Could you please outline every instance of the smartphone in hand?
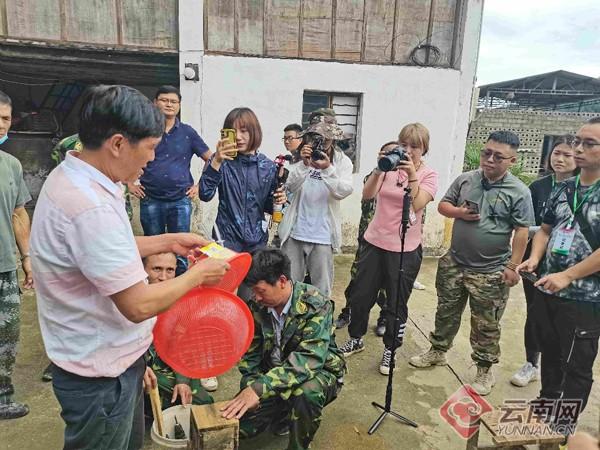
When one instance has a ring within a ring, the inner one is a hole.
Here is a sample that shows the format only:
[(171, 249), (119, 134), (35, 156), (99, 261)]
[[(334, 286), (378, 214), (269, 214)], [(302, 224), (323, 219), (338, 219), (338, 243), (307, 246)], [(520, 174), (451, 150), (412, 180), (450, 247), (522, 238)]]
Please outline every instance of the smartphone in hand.
[(477, 203), (469, 200), (465, 200), (464, 203), (464, 204), (469, 210), (471, 214), (478, 214), (480, 213), (479, 206)]
[(529, 281), (529, 282), (533, 283), (537, 282), (539, 278), (533, 273), (529, 272), (521, 271), (519, 271), (519, 275), (524, 279)]
[[(226, 139), (231, 143), (235, 145), (237, 141), (236, 130), (234, 129), (229, 128), (225, 128), (220, 130), (221, 139)], [(234, 154), (230, 155), (235, 158), (237, 155), (237, 150)]]

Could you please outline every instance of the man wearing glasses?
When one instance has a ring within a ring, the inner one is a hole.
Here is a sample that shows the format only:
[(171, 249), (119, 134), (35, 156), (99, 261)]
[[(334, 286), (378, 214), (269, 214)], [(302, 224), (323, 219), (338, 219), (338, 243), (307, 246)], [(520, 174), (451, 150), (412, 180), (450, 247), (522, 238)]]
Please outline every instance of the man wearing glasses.
[(461, 174), (452, 184), (439, 205), (438, 210), (444, 216), (455, 219), (454, 223), (450, 251), (439, 259), (436, 282), (438, 304), (435, 320), (435, 331), (430, 334), (431, 349), (424, 354), (412, 357), (408, 362), (418, 368), (447, 364), (445, 354), (451, 346), (460, 326), (462, 313), (468, 299), (471, 311), (471, 331), (470, 340), (473, 352), (471, 356), (477, 367), (477, 374), (471, 385), (480, 395), (488, 395), (496, 382), (491, 367), (499, 361), (500, 321), (504, 312), (510, 287), (516, 285), (520, 278), (516, 270), (523, 257), (528, 239), (528, 227), (534, 223), (533, 205), (528, 187), (509, 172), (509, 168), (516, 162), (519, 139), (514, 133), (506, 131), (492, 132), (481, 152), (480, 169)]
[[(542, 358), (540, 398), (574, 402), (576, 407), (570, 421), (566, 422), (559, 417), (557, 431), (566, 434), (573, 430), (562, 426), (574, 426), (580, 413), (585, 408), (593, 382), (593, 366), (598, 350), (598, 339), (600, 335), (600, 116), (590, 120), (579, 129), (572, 145), (575, 152), (575, 162), (581, 170), (579, 175), (568, 179), (556, 186), (548, 203), (541, 228), (534, 236), (530, 258), (521, 264), (517, 269), (529, 272), (537, 271), (540, 277), (534, 285), (539, 291), (534, 304), (534, 312), (539, 329)], [(544, 264), (538, 265), (543, 258)]]
[(294, 157), (294, 161), (299, 161), (299, 155), (298, 150), (303, 138), (298, 135), (303, 132), (301, 125), (295, 123), (288, 125), (284, 128), (284, 135), (282, 139), (285, 147), (288, 152)]
[[(209, 159), (212, 153), (197, 132), (190, 126), (179, 121), (177, 117), (180, 111), (181, 97), (180, 90), (173, 86), (160, 86), (155, 95), (154, 103), (165, 116), (165, 131), (160, 142), (155, 151), (155, 159), (148, 164), (138, 182), (128, 183), (129, 191), (140, 199), (140, 221), (146, 237), (165, 233), (190, 232), (192, 199), (198, 195), (198, 185), (194, 183), (190, 170), (190, 166), (193, 155), (200, 157), (205, 161)], [(182, 258), (178, 258), (178, 275), (185, 270), (186, 263)]]

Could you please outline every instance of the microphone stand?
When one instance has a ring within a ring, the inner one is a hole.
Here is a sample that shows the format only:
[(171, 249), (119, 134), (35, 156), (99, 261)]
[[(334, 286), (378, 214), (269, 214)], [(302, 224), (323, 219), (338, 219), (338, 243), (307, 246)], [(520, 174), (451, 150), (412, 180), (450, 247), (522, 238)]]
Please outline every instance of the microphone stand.
[(403, 423), (414, 427), (418, 427), (417, 423), (391, 410), (391, 406), (393, 391), (393, 377), (395, 366), (395, 358), (397, 347), (397, 338), (400, 327), (399, 309), (401, 290), (401, 285), (404, 275), (404, 257), (405, 239), (407, 231), (409, 227), (410, 215), (411, 195), (411, 188), (407, 186), (404, 190), (403, 207), (401, 225), (399, 230), (401, 242), (400, 264), (398, 281), (397, 286), (397, 299), (395, 307), (394, 326), (394, 339), (392, 343), (390, 369), (388, 376), (388, 381), (386, 391), (385, 406), (373, 401), (372, 405), (384, 411), (381, 414), (369, 429), (367, 434), (371, 435), (377, 430), (387, 415), (391, 415)]

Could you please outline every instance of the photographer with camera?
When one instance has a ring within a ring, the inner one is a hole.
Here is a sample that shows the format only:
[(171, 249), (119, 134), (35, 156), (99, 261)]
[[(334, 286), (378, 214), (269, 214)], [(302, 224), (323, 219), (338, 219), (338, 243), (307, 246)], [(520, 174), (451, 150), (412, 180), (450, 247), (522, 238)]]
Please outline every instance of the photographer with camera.
[(334, 117), (327, 115), (316, 115), (304, 133), (300, 153), (301, 161), (291, 165), (286, 187), (293, 196), (279, 229), (283, 252), (290, 258), (292, 265), (292, 279), (298, 281), (303, 280), (307, 269), (311, 276), (312, 284), (328, 297), (331, 293), (333, 278), (333, 251), (339, 251), (341, 244), (341, 218), (340, 201), (352, 193), (352, 161), (335, 146), (335, 142), (343, 137), (343, 132)]
[[(377, 198), (375, 214), (364, 235), (364, 246), (358, 258), (356, 277), (350, 300), (352, 312), (348, 330), (351, 338), (340, 348), (346, 357), (365, 349), (363, 337), (367, 333), (369, 313), (374, 304), (379, 286), (385, 286), (387, 300), (386, 321), (390, 324), (394, 323), (396, 309), (400, 316), (400, 326), (396, 337), (392, 326), (388, 326), (383, 337), (385, 347), (379, 369), (380, 373), (389, 375), (393, 343), (398, 347), (402, 344), (408, 313), (407, 303), (422, 262), (422, 217), (425, 206), (434, 199), (437, 189), (438, 173), (426, 166), (422, 158), (429, 150), (429, 133), (426, 127), (419, 123), (405, 125), (399, 136), (400, 145), (390, 150), (388, 146), (378, 154), (378, 165), (368, 178), (363, 189), (363, 199)], [(410, 188), (412, 199), (410, 215), (410, 227), (406, 235), (404, 251), (404, 273), (399, 285), (401, 250), (400, 229), (406, 188)], [(396, 302), (401, 302), (397, 309)]]

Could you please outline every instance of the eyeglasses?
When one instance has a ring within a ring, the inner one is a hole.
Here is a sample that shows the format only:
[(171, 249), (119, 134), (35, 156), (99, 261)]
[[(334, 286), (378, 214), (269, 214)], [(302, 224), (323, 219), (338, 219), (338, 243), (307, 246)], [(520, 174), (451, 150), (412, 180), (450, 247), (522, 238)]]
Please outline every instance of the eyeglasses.
[(579, 147), (581, 145), (584, 150), (587, 151), (591, 150), (596, 146), (600, 146), (600, 143), (590, 140), (583, 140), (577, 137), (572, 141), (571, 146), (574, 150), (575, 149)]
[(283, 136), (282, 141), (287, 142), (289, 142), (293, 140), (301, 139), (302, 138), (298, 137), (286, 136), (288, 137), (284, 137)]
[(158, 98), (157, 100), (162, 103), (174, 105), (178, 105), (180, 102), (179, 100), (160, 98)]
[(496, 163), (500, 163), (505, 160), (508, 160), (513, 158), (513, 156), (511, 156), (505, 157), (498, 153), (493, 152), (492, 150), (486, 149), (482, 149), (480, 152), (481, 158), (488, 159), (492, 157), (494, 162)]

